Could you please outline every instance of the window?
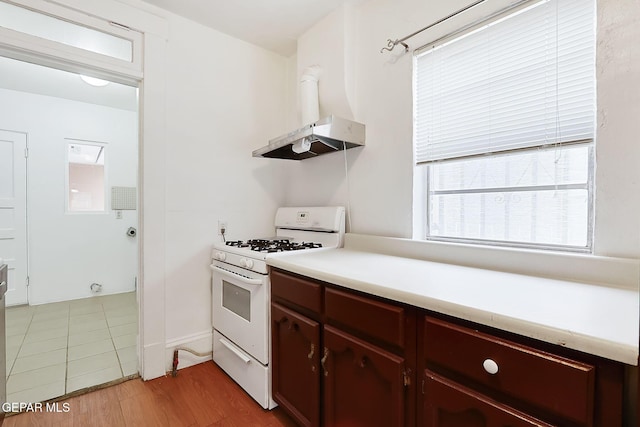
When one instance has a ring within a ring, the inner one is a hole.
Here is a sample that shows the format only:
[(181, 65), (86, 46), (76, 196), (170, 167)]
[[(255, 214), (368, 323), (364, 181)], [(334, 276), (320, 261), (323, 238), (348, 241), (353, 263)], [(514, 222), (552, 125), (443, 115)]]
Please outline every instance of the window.
[(67, 175), (68, 179), (67, 188), (67, 196), (68, 204), (66, 209), (70, 212), (105, 212), (105, 144), (89, 143), (74, 141), (67, 144), (68, 165)]
[(68, 22), (20, 7), (0, 2), (0, 26), (13, 30), (83, 49), (126, 61), (132, 62), (132, 41), (106, 33)]
[[(84, 73), (96, 77), (108, 77), (123, 84), (134, 85), (142, 75), (142, 33), (114, 22), (108, 21), (50, 2), (35, 2), (31, 0), (13, 0), (9, 3), (0, 0), (0, 49), (11, 58), (34, 62), (34, 54), (43, 56), (36, 61), (42, 65), (65, 68), (75, 71), (81, 67)], [(38, 3), (36, 11), (34, 4)], [(15, 50), (14, 45), (20, 48)]]
[(548, 0), (527, 4), (452, 38), (438, 42), (417, 51), (414, 60), (414, 121), (416, 176), (416, 237), (424, 239), (585, 251), (592, 247), (595, 110), (595, 4), (593, 0)]

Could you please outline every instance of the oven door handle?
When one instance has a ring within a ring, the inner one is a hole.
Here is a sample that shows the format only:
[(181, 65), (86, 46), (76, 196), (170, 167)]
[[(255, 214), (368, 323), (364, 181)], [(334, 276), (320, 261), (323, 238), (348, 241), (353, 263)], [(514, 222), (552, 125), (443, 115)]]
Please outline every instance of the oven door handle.
[(216, 272), (223, 275), (240, 281), (247, 284), (254, 285), (260, 285), (263, 283), (263, 279), (253, 279), (241, 276), (228, 271), (218, 267), (214, 265), (210, 265), (211, 269)]
[(223, 338), (220, 338), (219, 341), (224, 346), (233, 353), (245, 363), (248, 364), (251, 362), (251, 358), (242, 353), (240, 350), (236, 349), (234, 345)]

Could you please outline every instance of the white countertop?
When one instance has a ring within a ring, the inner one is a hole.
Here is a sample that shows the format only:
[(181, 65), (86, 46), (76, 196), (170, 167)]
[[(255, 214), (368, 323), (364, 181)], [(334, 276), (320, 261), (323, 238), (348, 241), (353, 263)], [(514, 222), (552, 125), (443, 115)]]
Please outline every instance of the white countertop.
[(283, 257), (275, 257), (268, 260), (269, 265), (323, 281), (471, 321), (633, 365), (638, 364), (639, 320), (639, 292), (635, 290), (571, 282), (400, 257), (348, 249), (331, 249), (307, 253), (301, 252)]

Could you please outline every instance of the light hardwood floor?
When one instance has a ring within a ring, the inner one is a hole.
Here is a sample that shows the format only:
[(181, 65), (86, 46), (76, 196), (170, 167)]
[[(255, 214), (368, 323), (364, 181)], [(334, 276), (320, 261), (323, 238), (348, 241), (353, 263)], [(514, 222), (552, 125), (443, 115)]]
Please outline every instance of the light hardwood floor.
[(191, 367), (179, 370), (176, 378), (169, 376), (145, 382), (140, 379), (130, 380), (120, 384), (61, 401), (57, 405), (63, 409), (63, 403), (68, 403), (69, 412), (63, 413), (32, 412), (9, 416), (5, 419), (4, 427), (69, 426), (111, 427), (146, 426), (153, 427), (230, 426), (245, 427), (250, 426), (295, 427), (293, 421), (284, 414), (280, 408), (269, 411), (263, 409), (254, 401), (214, 363), (210, 361)]

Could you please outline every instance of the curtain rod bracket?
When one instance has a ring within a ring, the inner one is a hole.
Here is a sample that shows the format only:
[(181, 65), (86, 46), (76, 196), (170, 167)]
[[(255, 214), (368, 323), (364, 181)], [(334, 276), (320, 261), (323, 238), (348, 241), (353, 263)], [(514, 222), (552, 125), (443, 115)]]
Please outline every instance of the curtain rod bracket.
[(390, 39), (388, 39), (387, 44), (387, 46), (382, 48), (379, 53), (384, 53), (385, 49), (387, 51), (393, 51), (394, 48), (399, 44), (400, 44), (404, 47), (405, 53), (409, 51), (409, 46), (405, 43), (402, 41), (397, 39), (394, 41)]
[(409, 52), (409, 47), (404, 41), (408, 39), (449, 19), (474, 7), (479, 4), (484, 2), (486, 0), (478, 0), (473, 3), (429, 25), (403, 38), (394, 40), (388, 39), (387, 46), (382, 48), (379, 53), (384, 53), (384, 51), (391, 51), (399, 44), (403, 45), (405, 52)]

